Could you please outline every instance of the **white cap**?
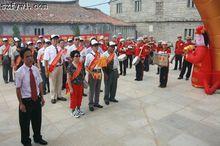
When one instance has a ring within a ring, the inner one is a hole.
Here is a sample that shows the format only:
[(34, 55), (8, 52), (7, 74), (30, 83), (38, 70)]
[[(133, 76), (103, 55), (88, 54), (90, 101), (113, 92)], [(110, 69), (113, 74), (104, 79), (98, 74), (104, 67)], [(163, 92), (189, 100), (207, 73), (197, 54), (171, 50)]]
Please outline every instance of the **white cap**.
[(117, 38), (117, 36), (115, 35), (111, 36), (114, 38)]
[(177, 38), (181, 37), (183, 36), (179, 34), (178, 33)]
[(43, 35), (39, 35), (39, 38), (43, 38)]
[(125, 40), (126, 39), (122, 38), (121, 37), (120, 42), (124, 42)]
[(130, 45), (127, 47), (130, 49), (134, 48)]
[(128, 36), (126, 40), (131, 40), (130, 36), (129, 38)]
[(158, 43), (162, 43), (164, 41), (160, 40), (159, 39)]
[(70, 42), (74, 40), (72, 38), (67, 38), (69, 39), (66, 41)]
[(116, 43), (112, 41), (110, 41), (109, 44), (109, 46), (116, 46)]
[(122, 35), (123, 34), (119, 32), (118, 35)]
[(166, 41), (162, 41), (162, 45), (166, 45), (168, 43)]
[(92, 41), (91, 39), (91, 43), (92, 47), (94, 45), (99, 45), (100, 43), (96, 41), (98, 40), (93, 39)]
[(37, 40), (37, 43), (42, 43), (42, 41), (41, 40)]
[(45, 39), (45, 43), (47, 43), (52, 42), (48, 39)]
[(146, 35), (144, 35), (143, 38), (144, 39), (148, 38), (148, 36)]
[(143, 37), (140, 37), (136, 40), (139, 41), (143, 41)]
[(5, 42), (3, 41), (8, 41), (8, 39), (7, 38), (3, 38), (2, 41)]
[(59, 35), (57, 35), (53, 34), (52, 36), (51, 34), (51, 39), (56, 38), (54, 37), (58, 37), (59, 39)]
[(21, 41), (16, 37), (14, 37), (14, 41), (17, 42)]
[(84, 41), (84, 40), (80, 35), (79, 39), (80, 41)]
[(26, 44), (29, 45), (34, 43), (32, 41), (28, 41)]

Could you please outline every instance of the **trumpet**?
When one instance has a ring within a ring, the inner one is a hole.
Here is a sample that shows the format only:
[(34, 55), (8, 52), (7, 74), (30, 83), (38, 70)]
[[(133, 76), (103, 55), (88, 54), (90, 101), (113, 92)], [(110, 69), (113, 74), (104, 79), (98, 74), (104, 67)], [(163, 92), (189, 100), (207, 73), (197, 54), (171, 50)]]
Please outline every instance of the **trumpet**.
[(195, 49), (195, 46), (194, 45), (190, 45), (186, 47), (184, 47), (183, 52), (185, 53), (189, 53), (187, 52), (191, 51)]

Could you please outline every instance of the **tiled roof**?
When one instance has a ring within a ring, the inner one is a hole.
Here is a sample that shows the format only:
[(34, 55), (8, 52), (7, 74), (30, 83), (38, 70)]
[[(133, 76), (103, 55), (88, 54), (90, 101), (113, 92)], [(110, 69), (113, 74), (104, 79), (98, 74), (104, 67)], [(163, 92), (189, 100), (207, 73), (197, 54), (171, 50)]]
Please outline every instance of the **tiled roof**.
[[(109, 16), (97, 9), (85, 8), (78, 5), (78, 4), (61, 2), (57, 3), (58, 2), (48, 2), (26, 1), (21, 1), (17, 0), (19, 1), (13, 1), (17, 4), (25, 4), (25, 2), (29, 4), (31, 9), (6, 10), (1, 8), (0, 11), (0, 22), (5, 22), (10, 23), (14, 22), (27, 23), (45, 23), (62, 24), (87, 23), (93, 24), (100, 23), (106, 23), (118, 26), (134, 26)], [(34, 4), (38, 4), (40, 3), (47, 4), (47, 9), (38, 10), (32, 8)], [(11, 3), (7, 0), (6, 3)], [(1, 2), (2, 4), (2, 0), (0, 0)]]

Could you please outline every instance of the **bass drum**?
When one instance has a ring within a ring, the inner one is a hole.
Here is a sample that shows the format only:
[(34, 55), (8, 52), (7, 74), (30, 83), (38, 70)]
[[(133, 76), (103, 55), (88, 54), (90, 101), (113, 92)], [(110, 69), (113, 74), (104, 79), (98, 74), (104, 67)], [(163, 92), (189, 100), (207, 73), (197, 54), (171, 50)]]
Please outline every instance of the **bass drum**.
[(137, 56), (133, 59), (132, 64), (136, 66), (139, 62), (140, 62), (141, 58)]

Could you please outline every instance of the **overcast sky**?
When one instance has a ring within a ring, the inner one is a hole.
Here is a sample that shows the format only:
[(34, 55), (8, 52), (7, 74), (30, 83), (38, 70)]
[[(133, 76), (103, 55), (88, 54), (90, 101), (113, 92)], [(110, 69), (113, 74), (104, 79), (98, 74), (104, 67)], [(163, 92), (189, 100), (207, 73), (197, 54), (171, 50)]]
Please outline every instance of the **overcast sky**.
[[(111, 1), (109, 0), (79, 0), (80, 5), (86, 7), (84, 6), (88, 6), (104, 3)], [(97, 8), (103, 11), (104, 13), (109, 14), (110, 14), (109, 5), (108, 3), (107, 4), (99, 5), (100, 6), (90, 7), (93, 8)], [(46, 0), (49, 1), (71, 1), (69, 0)], [(40, 0), (42, 1), (44, 0)]]

